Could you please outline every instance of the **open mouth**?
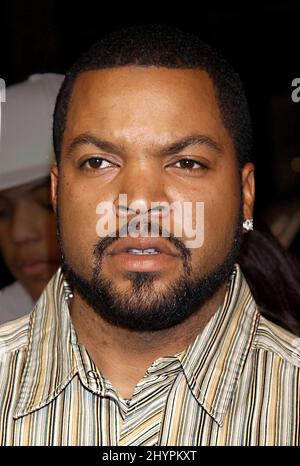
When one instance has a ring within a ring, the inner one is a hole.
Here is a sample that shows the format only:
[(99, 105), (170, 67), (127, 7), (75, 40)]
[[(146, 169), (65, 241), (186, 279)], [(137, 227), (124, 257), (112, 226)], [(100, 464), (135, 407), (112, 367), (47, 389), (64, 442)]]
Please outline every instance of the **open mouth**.
[(136, 272), (145, 272), (170, 271), (174, 265), (176, 267), (176, 262), (181, 258), (178, 252), (165, 238), (151, 238), (147, 237), (133, 238), (119, 238), (111, 248), (110, 247), (105, 255), (109, 269), (111, 267), (111, 273), (115, 273), (118, 270)]
[(143, 249), (139, 249), (131, 248), (133, 249), (129, 249), (126, 251), (130, 254), (136, 254), (140, 255), (145, 254), (160, 254), (160, 251), (157, 249), (151, 248)]

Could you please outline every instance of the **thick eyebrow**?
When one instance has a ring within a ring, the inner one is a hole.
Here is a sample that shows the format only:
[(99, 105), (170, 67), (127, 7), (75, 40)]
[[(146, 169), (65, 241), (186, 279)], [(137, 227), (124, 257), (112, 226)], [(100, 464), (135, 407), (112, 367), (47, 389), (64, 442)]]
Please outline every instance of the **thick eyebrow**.
[(170, 155), (175, 154), (180, 152), (184, 149), (189, 146), (200, 145), (205, 145), (211, 149), (219, 154), (223, 152), (222, 147), (211, 137), (207, 135), (201, 134), (193, 134), (178, 140), (165, 147), (161, 151), (163, 155)]
[[(193, 134), (173, 142), (170, 144), (162, 148), (160, 151), (162, 155), (170, 155), (178, 153), (184, 149), (189, 146), (196, 145), (205, 145), (214, 151), (218, 153), (222, 153), (222, 147), (211, 137), (207, 135), (203, 134)], [(99, 138), (95, 136), (88, 134), (80, 134), (73, 140), (67, 149), (67, 156), (71, 157), (73, 151), (76, 147), (87, 144), (92, 144), (100, 150), (104, 152), (108, 152), (113, 153), (117, 155), (121, 155), (123, 151), (121, 147), (111, 142), (106, 141)]]
[(87, 144), (91, 144), (98, 148), (100, 150), (104, 152), (108, 152), (113, 153), (117, 155), (120, 155), (122, 151), (120, 147), (110, 142), (101, 139), (95, 136), (88, 134), (80, 134), (79, 136), (75, 137), (76, 138), (72, 141), (67, 150), (67, 156), (69, 157), (71, 156), (74, 149), (80, 146)]

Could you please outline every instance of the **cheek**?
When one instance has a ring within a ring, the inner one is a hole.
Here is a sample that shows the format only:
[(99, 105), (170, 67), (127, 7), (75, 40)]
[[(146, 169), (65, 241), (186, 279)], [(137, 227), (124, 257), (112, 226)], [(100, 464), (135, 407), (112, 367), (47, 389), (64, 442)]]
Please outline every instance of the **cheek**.
[(229, 160), (224, 158), (220, 164), (220, 168), (216, 174), (214, 182), (206, 197), (206, 229), (208, 242), (211, 237), (215, 242), (217, 247), (217, 241), (224, 245), (228, 244), (233, 238), (240, 209), (241, 199), (240, 182), (235, 159), (231, 158)]
[(227, 208), (220, 206), (215, 202), (206, 202), (205, 206), (204, 225), (204, 239), (201, 247), (192, 249), (191, 254), (194, 270), (204, 275), (214, 269), (217, 265), (221, 264), (231, 249), (234, 237), (236, 226), (237, 209)]
[(195, 185), (193, 189), (184, 189), (176, 191), (173, 190), (169, 198), (173, 203), (176, 198), (181, 205), (184, 213), (183, 218), (183, 223), (186, 219), (192, 224), (194, 229), (197, 227), (197, 218), (201, 220), (201, 225), (204, 223), (205, 236), (208, 237), (215, 233), (222, 237), (235, 226), (240, 206), (241, 198), (239, 184), (235, 181), (232, 183), (228, 183), (219, 176), (214, 179), (201, 180)]
[(239, 201), (234, 197), (233, 199), (221, 202), (217, 200), (206, 203), (205, 218), (205, 243), (212, 249), (216, 251), (223, 250), (228, 251), (232, 242), (236, 228), (237, 216), (239, 208)]
[(1, 226), (0, 227), (0, 252), (4, 259), (7, 264), (11, 267), (15, 261), (14, 256), (14, 248), (15, 250), (13, 243), (11, 239), (11, 234), (8, 222), (7, 224), (3, 222)]
[(65, 190), (61, 190), (59, 198), (58, 209), (60, 228), (60, 232), (63, 244), (64, 252), (66, 258), (73, 267), (79, 270), (87, 270), (92, 260), (92, 256), (94, 248), (99, 241), (96, 230), (98, 216), (96, 212), (96, 207), (99, 201), (99, 197), (96, 198), (95, 194), (82, 190), (69, 189), (67, 185)]
[(206, 189), (202, 196), (199, 196), (202, 200), (204, 204), (204, 229), (203, 242), (202, 246), (191, 251), (195, 261), (203, 260), (202, 264), (207, 270), (224, 259), (230, 250), (232, 245), (237, 225), (238, 217), (240, 206), (240, 194), (238, 185), (229, 187), (231, 189), (225, 189), (225, 185), (214, 186), (214, 189)]
[(59, 258), (59, 251), (56, 228), (56, 222), (54, 212), (46, 209), (42, 206), (38, 205), (33, 205), (30, 211), (30, 215), (35, 219), (34, 228), (37, 233), (40, 241), (36, 243), (38, 249), (42, 248), (47, 251), (47, 255), (49, 259), (56, 260)]
[(6, 266), (14, 277), (18, 278), (19, 274), (19, 269), (16, 264), (18, 258), (16, 249), (14, 247), (12, 243), (8, 241), (5, 241), (3, 245), (1, 243), (1, 249), (0, 249), (3, 260)]

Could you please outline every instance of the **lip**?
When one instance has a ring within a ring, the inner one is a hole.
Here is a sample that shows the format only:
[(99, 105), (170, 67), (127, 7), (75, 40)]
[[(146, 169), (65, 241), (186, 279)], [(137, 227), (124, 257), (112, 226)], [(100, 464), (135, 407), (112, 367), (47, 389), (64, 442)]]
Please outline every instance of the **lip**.
[(151, 248), (159, 250), (160, 252), (168, 255), (177, 257), (179, 256), (178, 252), (173, 250), (171, 246), (167, 242), (167, 241), (161, 238), (142, 237), (138, 238), (131, 238), (130, 237), (126, 238), (118, 239), (114, 244), (111, 249), (107, 251), (107, 255), (113, 255), (123, 253), (127, 253), (128, 249), (147, 249)]
[(25, 262), (21, 263), (19, 267), (20, 267), (22, 274), (27, 277), (33, 277), (38, 276), (42, 278), (50, 273), (52, 264), (48, 261), (39, 260), (41, 261), (29, 262)]
[[(170, 268), (179, 257), (178, 252), (173, 251), (166, 241), (160, 238), (124, 238), (117, 240), (114, 245), (107, 253), (107, 257), (114, 262), (115, 266), (129, 272), (154, 272), (166, 268)], [(149, 248), (155, 248), (161, 252), (158, 254), (145, 254), (139, 255), (131, 254), (126, 251), (129, 249), (147, 249)]]

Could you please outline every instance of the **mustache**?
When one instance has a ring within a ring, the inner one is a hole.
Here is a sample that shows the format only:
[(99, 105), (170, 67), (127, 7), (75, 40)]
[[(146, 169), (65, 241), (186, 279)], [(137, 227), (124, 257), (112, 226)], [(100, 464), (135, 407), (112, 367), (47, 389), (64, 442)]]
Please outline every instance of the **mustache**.
[[(127, 223), (118, 229), (112, 234), (100, 239), (100, 240), (94, 247), (93, 254), (96, 258), (100, 258), (104, 254), (106, 249), (121, 237), (128, 235), (128, 231), (129, 223)], [(171, 242), (178, 251), (185, 263), (189, 262), (191, 258), (191, 252), (179, 238), (174, 236), (173, 234), (158, 224), (155, 224), (155, 229), (154, 231), (159, 233), (155, 237), (163, 237), (167, 240)], [(145, 222), (148, 227), (148, 232), (151, 231), (151, 226), (153, 230), (153, 222)]]

